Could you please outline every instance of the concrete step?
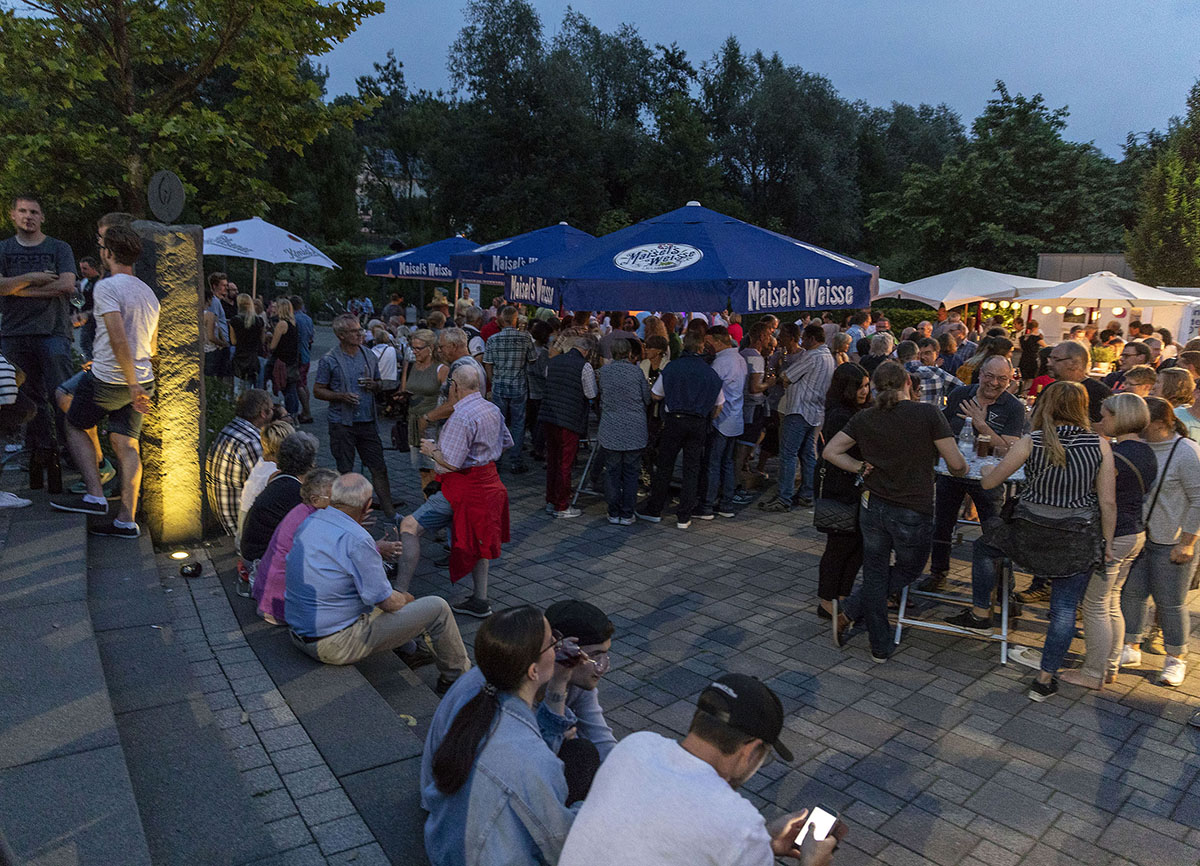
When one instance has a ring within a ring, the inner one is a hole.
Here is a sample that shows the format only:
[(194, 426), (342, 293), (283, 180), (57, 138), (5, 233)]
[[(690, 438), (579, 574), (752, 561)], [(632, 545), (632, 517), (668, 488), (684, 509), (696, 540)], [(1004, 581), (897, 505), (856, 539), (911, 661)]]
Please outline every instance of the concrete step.
[(148, 534), (134, 540), (90, 536), (88, 547), (88, 599), (122, 746), (153, 864), (242, 864), (265, 858), (276, 850), (256, 815), (242, 779), (171, 626), (172, 616)]
[(4, 673), (0, 681), (0, 829), (20, 862), (91, 864), (111, 864), (118, 855), (122, 864), (152, 863), (105, 678), (88, 603), (85, 516), (52, 511), (43, 491), (22, 494), (35, 500), (30, 508), (0, 511), (0, 530), (7, 538), (0, 552), (0, 658), (4, 658)]
[[(423, 738), (437, 700), (431, 689), (389, 652), (356, 666), (324, 666), (295, 649), (286, 628), (267, 625), (256, 615), (254, 603), (235, 594), (236, 557), (229, 544), (211, 549), (209, 554), (248, 643), (393, 865), (422, 866), (427, 863), (423, 841), (424, 811), (420, 808), (419, 777)], [(386, 684), (389, 700), (372, 685), (372, 679)], [(411, 726), (404, 715), (423, 721)], [(407, 702), (400, 701), (402, 692), (410, 695)]]

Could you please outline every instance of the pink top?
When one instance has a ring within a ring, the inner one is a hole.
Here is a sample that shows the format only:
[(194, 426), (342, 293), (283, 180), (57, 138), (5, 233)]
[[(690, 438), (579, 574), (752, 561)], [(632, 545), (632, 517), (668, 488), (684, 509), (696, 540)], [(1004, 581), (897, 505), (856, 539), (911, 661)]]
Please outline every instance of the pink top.
[(284, 596), (286, 585), (286, 558), (292, 547), (295, 533), (306, 518), (318, 509), (305, 503), (294, 506), (277, 526), (257, 567), (253, 593), (259, 603), (258, 608), (259, 615), (270, 615), (280, 623), (284, 623)]

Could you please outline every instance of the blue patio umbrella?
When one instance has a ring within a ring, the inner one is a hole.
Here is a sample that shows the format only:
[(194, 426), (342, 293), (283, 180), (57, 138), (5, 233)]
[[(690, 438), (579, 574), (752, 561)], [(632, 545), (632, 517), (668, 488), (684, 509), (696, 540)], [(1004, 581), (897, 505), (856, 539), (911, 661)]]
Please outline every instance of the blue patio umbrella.
[(423, 280), (451, 280), (455, 277), (450, 266), (450, 255), (477, 247), (476, 243), (460, 235), (452, 237), (390, 255), (368, 261), (365, 267), (365, 273), (370, 276)]
[(515, 236), (466, 251), (459, 251), (449, 258), (457, 280), (503, 286), (505, 275), (514, 269), (547, 258), (580, 251), (595, 241), (594, 236), (572, 227), (564, 221), (554, 225)]
[(728, 305), (738, 313), (760, 313), (802, 309), (867, 308), (878, 289), (878, 268), (691, 203), (686, 206), (612, 233), (580, 251), (517, 268), (507, 276), (505, 295), (509, 301), (580, 310), (612, 309), (717, 311)]

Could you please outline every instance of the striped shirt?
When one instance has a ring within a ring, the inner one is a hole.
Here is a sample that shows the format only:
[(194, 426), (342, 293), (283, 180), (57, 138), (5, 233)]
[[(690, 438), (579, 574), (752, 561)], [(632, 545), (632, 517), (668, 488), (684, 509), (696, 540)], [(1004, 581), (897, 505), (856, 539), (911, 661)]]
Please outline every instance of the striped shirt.
[(780, 415), (800, 414), (809, 425), (819, 427), (823, 424), (825, 400), (836, 364), (828, 347), (820, 345), (802, 353), (785, 371), (789, 384), (779, 405)]
[(1101, 462), (1099, 435), (1078, 426), (1063, 425), (1056, 427), (1057, 434), (1066, 454), (1066, 466), (1051, 465), (1049, 453), (1043, 444), (1042, 430), (1036, 430), (1031, 433), (1033, 449), (1026, 463), (1027, 482), (1021, 490), (1020, 497), (1023, 502), (1067, 508), (1089, 508), (1097, 505), (1097, 477)]
[(10, 405), (16, 402), (18, 391), (16, 368), (0, 354), (0, 406)]

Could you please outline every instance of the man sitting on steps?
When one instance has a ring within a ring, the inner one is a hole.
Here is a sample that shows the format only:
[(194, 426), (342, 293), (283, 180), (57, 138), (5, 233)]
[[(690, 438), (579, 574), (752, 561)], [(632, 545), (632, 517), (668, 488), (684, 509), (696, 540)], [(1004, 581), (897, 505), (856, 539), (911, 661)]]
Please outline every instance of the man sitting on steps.
[(376, 652), (398, 649), (427, 630), (440, 674), (435, 691), (440, 695), (471, 666), (455, 620), (446, 601), (434, 595), (416, 599), (411, 594), (394, 590), (385, 575), (382, 560), (375, 541), (362, 525), (371, 511), (372, 486), (363, 475), (351, 473), (340, 476), (331, 487), (331, 507), (312, 513), (297, 530), (287, 560), (285, 615), (295, 645), (304, 653), (326, 664), (353, 664)]

